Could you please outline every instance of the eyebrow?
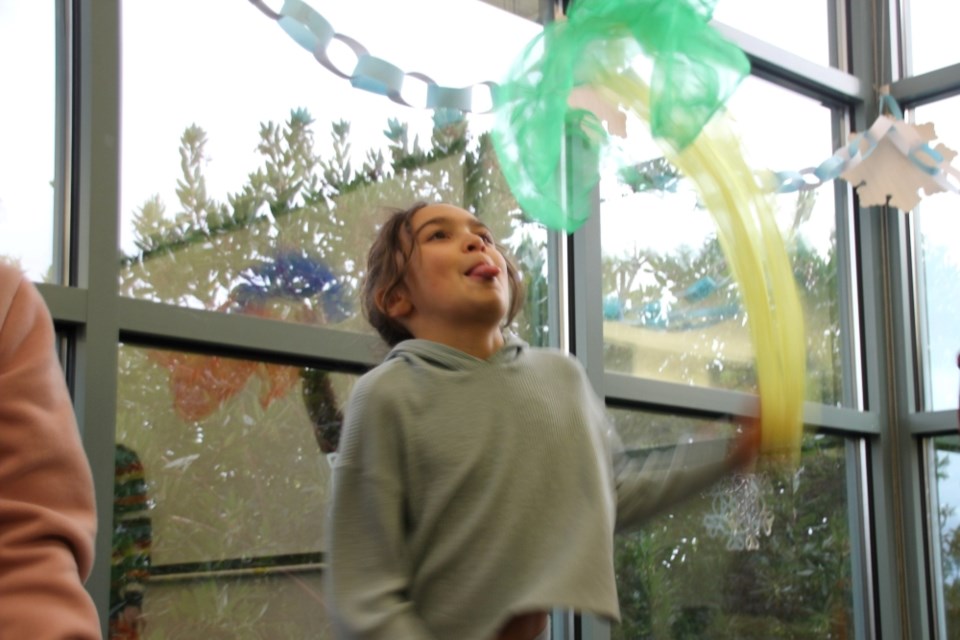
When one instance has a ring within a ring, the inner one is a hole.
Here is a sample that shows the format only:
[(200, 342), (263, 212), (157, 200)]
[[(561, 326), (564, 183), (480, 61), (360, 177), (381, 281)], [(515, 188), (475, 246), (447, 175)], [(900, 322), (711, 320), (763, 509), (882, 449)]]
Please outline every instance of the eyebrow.
[[(414, 230), (413, 237), (417, 238), (424, 229), (433, 224), (441, 226), (447, 225), (448, 226), (453, 223), (452, 219), (448, 216), (440, 215), (427, 220)], [(480, 229), (492, 235), (492, 232), (489, 227), (479, 220), (474, 219), (470, 221), (469, 225), (472, 230)]]

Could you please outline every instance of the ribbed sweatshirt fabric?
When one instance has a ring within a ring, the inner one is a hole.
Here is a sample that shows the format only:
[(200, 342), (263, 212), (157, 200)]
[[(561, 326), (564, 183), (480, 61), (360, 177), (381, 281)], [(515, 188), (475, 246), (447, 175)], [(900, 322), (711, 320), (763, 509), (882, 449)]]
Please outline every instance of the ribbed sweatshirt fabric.
[(627, 457), (601, 403), (577, 360), (553, 349), (533, 348), (509, 335), (503, 348), (486, 361), (447, 346), (423, 340), (409, 340), (396, 345), (383, 363), (357, 380), (348, 403), (334, 475), (333, 497), (326, 526), (327, 559), (326, 596), (336, 638), (355, 640), (491, 640), (508, 619), (518, 613), (563, 607), (614, 619), (619, 617), (613, 562), (614, 529), (635, 526), (655, 512), (707, 486), (729, 469), (721, 455), (695, 465), (684, 464), (689, 447), (683, 446), (638, 457)]

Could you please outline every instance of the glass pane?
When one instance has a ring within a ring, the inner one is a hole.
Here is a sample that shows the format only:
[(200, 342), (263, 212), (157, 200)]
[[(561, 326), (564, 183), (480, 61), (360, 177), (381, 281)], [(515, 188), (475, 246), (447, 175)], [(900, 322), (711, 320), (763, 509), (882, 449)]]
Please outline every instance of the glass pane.
[(717, 21), (730, 26), (823, 66), (830, 66), (830, 43), (833, 36), (830, 32), (830, 11), (834, 10), (834, 0), (821, 0), (815, 3), (797, 4), (796, 0), (766, 0), (759, 2), (744, 0), (724, 0), (717, 3), (713, 17)]
[(956, 637), (960, 631), (960, 509), (960, 439), (955, 435), (933, 439), (933, 445), (935, 464), (936, 491), (931, 493), (932, 504), (930, 506), (931, 513), (936, 513), (937, 521), (932, 524), (938, 528), (941, 585), (944, 609), (940, 617), (945, 620), (947, 638)]
[(0, 257), (18, 264), (32, 280), (53, 282), (59, 279), (53, 268), (55, 228), (54, 201), (56, 109), (56, 58), (55, 3), (24, 0), (0, 2), (0, 61), (0, 91), (5, 97), (0, 103), (0, 236)]
[[(925, 393), (925, 407), (931, 411), (957, 408), (957, 369), (955, 365), (960, 348), (960, 307), (957, 303), (960, 298), (960, 248), (955, 240), (960, 236), (960, 218), (957, 211), (958, 202), (956, 194), (947, 192), (924, 197), (915, 211), (918, 242), (921, 317), (919, 322), (923, 386)], [(956, 97), (916, 108), (913, 115), (917, 123), (934, 123), (937, 140), (934, 145), (942, 141), (949, 145), (960, 138), (960, 129), (955, 116), (960, 106), (960, 97)]]
[(908, 19), (905, 23), (908, 27), (907, 39), (909, 50), (910, 67), (906, 75), (917, 75), (955, 64), (960, 62), (960, 51), (949, 45), (956, 36), (956, 27), (960, 14), (954, 4), (937, 0), (911, 0), (900, 5), (908, 12)]
[[(615, 557), (622, 622), (612, 628), (612, 640), (634, 640), (638, 638), (833, 638), (854, 637), (848, 498), (842, 488), (846, 486), (845, 443), (841, 438), (817, 435), (804, 437), (801, 465), (796, 472), (769, 471), (731, 476), (702, 494), (653, 519), (639, 531), (617, 536)], [(628, 447), (642, 449), (677, 441), (678, 436), (705, 428), (707, 421), (615, 409), (611, 413)]]
[[(605, 366), (608, 371), (705, 386), (753, 391), (755, 383), (753, 351), (745, 312), (741, 309), (736, 285), (726, 265), (711, 215), (702, 207), (690, 181), (679, 174), (652, 140), (631, 133), (630, 144), (648, 153), (631, 174), (605, 178), (601, 184), (601, 226), (603, 261)], [(777, 195), (776, 216), (793, 263), (796, 282), (804, 309), (808, 349), (807, 399), (828, 404), (840, 404), (842, 397), (835, 227), (835, 185), (831, 182), (812, 190)], [(832, 155), (832, 111), (818, 103), (751, 76), (738, 88), (728, 105), (750, 163), (759, 170), (797, 170), (818, 164)], [(804, 123), (799, 126), (782, 126), (782, 122)]]
[(355, 380), (352, 375), (251, 361), (122, 345), (120, 349), (115, 479), (112, 623), (120, 631), (124, 609), (141, 608), (151, 637), (324, 637), (320, 581), (323, 520), (331, 471), (327, 457), (337, 446), (341, 417), (340, 408)]
[[(471, 209), (494, 229), (498, 237), (525, 260), (528, 273), (541, 274), (546, 235), (540, 227), (525, 223), (499, 172), (488, 135), (493, 116), (400, 106), (382, 95), (351, 88), (351, 83), (323, 67), (270, 19), (247, 2), (178, 0), (160, 3), (128, 3), (123, 9), (123, 132), (121, 293), (128, 296), (202, 309), (260, 315), (296, 322), (326, 324), (349, 330), (371, 331), (360, 316), (356, 293), (374, 226), (383, 216), (383, 208), (441, 199)], [(413, 4), (368, 0), (361, 2), (316, 2), (312, 5), (339, 31), (405, 71), (425, 73), (443, 86), (462, 87), (500, 78), (518, 51), (541, 29), (537, 24), (476, 0), (420, 0)], [(170, 47), (169, 42), (204, 43), (203, 56), (192, 46)], [(498, 46), (488, 46), (495, 32)]]

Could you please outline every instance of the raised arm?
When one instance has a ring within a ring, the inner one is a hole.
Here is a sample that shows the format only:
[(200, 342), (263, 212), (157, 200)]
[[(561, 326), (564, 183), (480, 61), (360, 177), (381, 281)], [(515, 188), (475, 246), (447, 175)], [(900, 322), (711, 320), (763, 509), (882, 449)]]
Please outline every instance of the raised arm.
[(683, 443), (661, 449), (634, 452), (626, 450), (608, 417), (607, 436), (611, 450), (617, 496), (617, 530), (628, 530), (640, 526), (652, 516), (706, 489), (729, 473), (748, 465), (756, 458), (759, 447), (759, 430), (755, 421), (745, 422), (738, 427), (737, 434), (731, 441), (723, 440)]

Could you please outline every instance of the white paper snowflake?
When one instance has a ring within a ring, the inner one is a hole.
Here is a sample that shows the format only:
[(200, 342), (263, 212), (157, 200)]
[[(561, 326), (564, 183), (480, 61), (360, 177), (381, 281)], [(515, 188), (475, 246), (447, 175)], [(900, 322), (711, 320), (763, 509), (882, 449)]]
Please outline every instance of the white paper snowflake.
[(941, 157), (931, 154), (929, 145), (936, 137), (933, 124), (912, 125), (904, 121), (881, 115), (867, 133), (855, 137), (856, 150), (851, 149), (852, 157), (847, 169), (839, 176), (855, 186), (862, 205), (873, 206), (889, 204), (903, 211), (910, 211), (921, 201), (920, 188), (927, 195), (957, 189), (947, 181), (947, 172), (955, 173), (950, 164), (958, 153), (939, 143), (933, 150)]

